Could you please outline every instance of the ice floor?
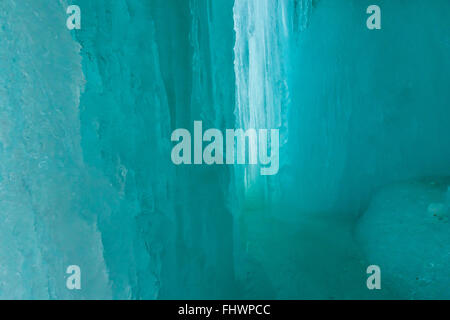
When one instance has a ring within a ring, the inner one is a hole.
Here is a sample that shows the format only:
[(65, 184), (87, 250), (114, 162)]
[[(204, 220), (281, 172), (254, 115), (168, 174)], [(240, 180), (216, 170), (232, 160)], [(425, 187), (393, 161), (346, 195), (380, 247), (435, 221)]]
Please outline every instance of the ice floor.
[(447, 273), (450, 262), (450, 228), (449, 224), (450, 204), (449, 200), (450, 192), (450, 179), (436, 178), (395, 184), (380, 190), (372, 200), (369, 208), (361, 218), (357, 226), (358, 239), (369, 261), (377, 261), (386, 273), (385, 284), (395, 289), (401, 297), (409, 299), (450, 299), (450, 279)]

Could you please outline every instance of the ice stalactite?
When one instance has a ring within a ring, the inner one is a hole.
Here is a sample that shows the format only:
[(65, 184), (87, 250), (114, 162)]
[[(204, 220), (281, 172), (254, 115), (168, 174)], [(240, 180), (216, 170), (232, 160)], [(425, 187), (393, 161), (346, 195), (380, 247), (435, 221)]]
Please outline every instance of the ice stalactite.
[[(234, 27), (236, 35), (234, 50), (235, 56), (236, 98), (236, 127), (246, 129), (279, 129), (281, 149), (286, 144), (289, 138), (289, 124), (288, 117), (291, 104), (291, 94), (292, 86), (290, 74), (292, 53), (295, 49), (296, 39), (301, 31), (306, 27), (312, 6), (312, 1), (298, 1), (282, 0), (278, 1), (254, 0), (236, 0), (234, 6)], [(247, 191), (256, 188), (256, 195), (262, 191), (266, 196), (276, 197), (279, 190), (276, 178), (267, 179), (259, 177), (259, 169), (248, 165), (245, 169), (237, 168), (238, 176), (238, 185), (242, 181)], [(258, 145), (250, 145), (250, 153), (257, 154)], [(282, 166), (288, 161), (283, 159)], [(255, 193), (250, 191), (250, 195)]]

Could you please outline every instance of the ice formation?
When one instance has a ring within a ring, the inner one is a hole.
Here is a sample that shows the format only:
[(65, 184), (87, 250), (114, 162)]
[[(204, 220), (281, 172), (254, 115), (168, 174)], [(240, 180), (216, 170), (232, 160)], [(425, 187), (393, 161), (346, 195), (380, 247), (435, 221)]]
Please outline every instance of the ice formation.
[[(1, 0), (0, 11), (0, 298), (84, 299), (245, 298), (449, 298), (449, 258), (450, 154), (449, 27), (450, 2), (446, 0), (377, 1), (385, 12), (382, 30), (368, 30), (365, 25), (367, 4), (360, 1), (288, 0), (49, 0)], [(171, 161), (171, 133), (178, 128), (192, 129), (193, 121), (203, 121), (204, 128), (280, 129), (280, 166), (278, 175), (262, 177), (254, 166), (175, 166)], [(367, 264), (380, 264), (383, 274), (383, 291), (370, 293), (365, 286)], [(66, 7), (72, 3), (82, 8), (82, 30), (66, 30)], [(75, 264), (82, 269), (82, 290), (66, 290), (66, 267)]]

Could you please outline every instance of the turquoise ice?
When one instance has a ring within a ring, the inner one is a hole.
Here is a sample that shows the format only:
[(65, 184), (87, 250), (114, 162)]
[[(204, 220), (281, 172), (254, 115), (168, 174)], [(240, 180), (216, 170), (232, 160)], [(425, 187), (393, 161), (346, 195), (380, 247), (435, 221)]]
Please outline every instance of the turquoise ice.
[[(0, 5), (0, 298), (65, 299), (163, 299), (228, 298), (409, 299), (450, 298), (450, 90), (450, 1), (444, 0), (154, 0), (1, 0)], [(197, 119), (207, 128), (280, 129), (280, 169), (277, 176), (261, 176), (255, 166), (175, 166), (170, 160), (172, 131), (178, 128), (190, 128)], [(382, 291), (368, 291), (366, 268), (373, 263), (382, 269)], [(82, 290), (66, 289), (66, 267), (78, 264), (82, 271)], [(66, 7), (72, 4), (81, 7), (82, 30), (66, 29)], [(366, 8), (375, 3), (382, 9), (382, 30), (368, 30)]]

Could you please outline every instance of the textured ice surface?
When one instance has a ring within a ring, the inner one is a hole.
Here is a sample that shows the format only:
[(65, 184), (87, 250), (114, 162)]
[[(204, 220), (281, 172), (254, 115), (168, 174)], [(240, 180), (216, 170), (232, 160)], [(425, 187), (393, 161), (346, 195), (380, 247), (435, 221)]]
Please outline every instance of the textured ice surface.
[[(73, 0), (82, 10), (82, 30), (69, 32), (65, 26), (67, 0), (1, 0), (0, 5), (0, 298), (313, 298), (448, 297), (448, 236), (448, 209), (450, 194), (444, 182), (434, 186), (418, 180), (425, 176), (450, 176), (449, 39), (450, 3), (446, 0), (378, 1), (383, 10), (383, 29), (375, 32), (365, 29), (367, 1), (269, 0)], [(202, 120), (205, 128), (278, 128), (281, 134), (280, 171), (277, 176), (261, 177), (255, 167), (175, 167), (170, 161), (170, 134), (175, 128), (191, 128), (194, 120)], [(381, 264), (384, 282), (382, 292), (369, 292), (365, 286), (367, 264)], [(65, 268), (74, 263), (82, 268), (82, 291), (68, 291), (65, 286)], [(415, 236), (404, 231), (419, 228)], [(383, 192), (370, 201), (376, 189)]]
[(448, 275), (448, 268), (450, 264), (450, 232), (448, 204), (445, 199), (450, 179), (428, 179), (426, 180), (401, 183), (384, 188), (377, 193), (358, 225), (358, 235), (370, 260), (378, 263), (386, 275), (385, 284), (395, 289), (400, 296), (406, 299), (450, 299), (450, 279)]
[[(84, 83), (79, 46), (63, 28), (66, 20), (60, 2), (43, 0), (19, 2), (7, 0), (0, 2), (0, 58), (0, 212), (0, 298), (58, 298), (111, 297), (103, 253), (102, 236), (97, 227), (98, 210), (90, 203), (108, 189), (108, 184), (100, 179), (84, 165), (80, 140), (79, 99)], [(77, 294), (66, 289), (64, 277), (67, 266), (73, 264), (81, 265), (89, 287)]]

